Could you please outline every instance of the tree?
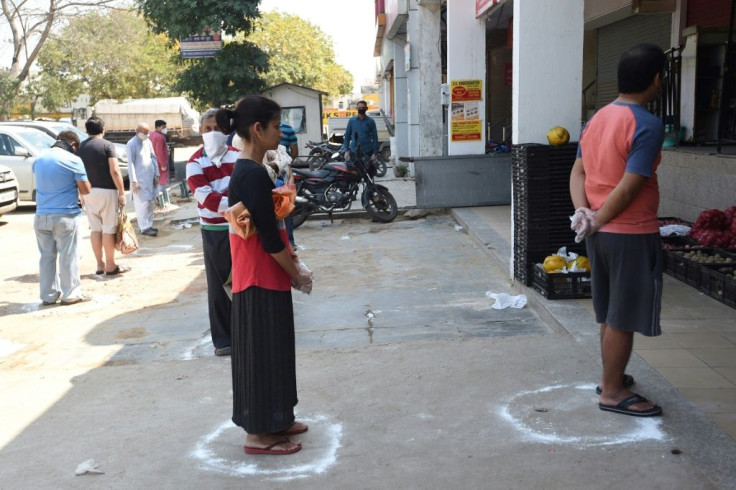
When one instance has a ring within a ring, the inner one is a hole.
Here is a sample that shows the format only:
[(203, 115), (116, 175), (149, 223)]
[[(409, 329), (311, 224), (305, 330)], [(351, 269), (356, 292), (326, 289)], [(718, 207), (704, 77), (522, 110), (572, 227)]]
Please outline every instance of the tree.
[(38, 59), (43, 72), (48, 78), (62, 81), (67, 101), (83, 93), (89, 93), (92, 103), (100, 99), (144, 98), (170, 95), (180, 68), (173, 61), (175, 53), (169, 46), (169, 40), (165, 36), (153, 34), (142, 17), (132, 11), (118, 10), (106, 13), (90, 12), (74, 19), (47, 41)]
[(0, 70), (0, 120), (4, 120), (8, 115), (19, 90), (20, 83), (16, 78), (11, 77), (9, 73), (2, 70)]
[(304, 86), (323, 91), (336, 96), (350, 93), (353, 86), (353, 77), (346, 69), (336, 63), (332, 39), (317, 26), (297, 16), (279, 12), (264, 13), (254, 31), (247, 39), (261, 47), (268, 54), (270, 67), (264, 76), (267, 85), (271, 86), (286, 82)]
[(220, 105), (226, 102), (233, 102), (242, 95), (259, 91), (264, 87), (260, 74), (267, 69), (268, 59), (260, 49), (252, 43), (242, 40), (242, 36), (251, 32), (254, 20), (259, 16), (258, 5), (261, 0), (202, 0), (182, 2), (154, 0), (137, 0), (137, 4), (154, 31), (167, 34), (172, 41), (217, 27), (223, 35), (231, 37), (241, 35), (241, 40), (227, 42), (221, 51), (213, 58), (180, 60), (183, 70), (175, 88), (189, 93), (199, 106), (212, 105)]
[(0, 7), (10, 30), (13, 49), (9, 72), (9, 77), (22, 82), (29, 76), (30, 70), (44, 44), (52, 32), (52, 28), (65, 19), (75, 16), (91, 8), (106, 9), (114, 7), (121, 0), (37, 0), (33, 1), (23, 0), (0, 0)]

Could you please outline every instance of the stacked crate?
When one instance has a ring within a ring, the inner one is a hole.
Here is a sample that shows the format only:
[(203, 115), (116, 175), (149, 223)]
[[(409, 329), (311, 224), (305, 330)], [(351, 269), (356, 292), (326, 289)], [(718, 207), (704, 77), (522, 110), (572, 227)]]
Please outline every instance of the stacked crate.
[(576, 253), (585, 254), (584, 244), (574, 244), (574, 234), (571, 230), (569, 217), (575, 212), (569, 193), (569, 176), (577, 154), (577, 143), (572, 143), (557, 147), (535, 144), (516, 145), (513, 150), (512, 169), (513, 186), (514, 260), (514, 276), (528, 286), (532, 284), (534, 263), (543, 261), (544, 257), (555, 252), (563, 246)]

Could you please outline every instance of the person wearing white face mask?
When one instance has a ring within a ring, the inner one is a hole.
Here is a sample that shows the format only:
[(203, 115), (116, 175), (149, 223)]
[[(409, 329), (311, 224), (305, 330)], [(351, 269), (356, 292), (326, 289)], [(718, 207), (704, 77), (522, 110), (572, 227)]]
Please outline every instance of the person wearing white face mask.
[(159, 170), (159, 189), (162, 196), (159, 203), (165, 206), (170, 203), (168, 192), (166, 187), (169, 183), (169, 149), (166, 142), (167, 126), (166, 121), (158, 119), (154, 122), (155, 130), (149, 133), (149, 138), (153, 146), (157, 161)]
[(136, 215), (141, 234), (154, 237), (158, 235), (158, 230), (153, 227), (154, 201), (157, 195), (157, 188), (159, 177), (159, 169), (156, 156), (149, 137), (150, 128), (148, 124), (142, 122), (137, 125), (135, 136), (128, 141), (126, 149), (129, 166), (129, 177)]
[(186, 181), (198, 204), (198, 208), (203, 247), (204, 262), (208, 286), (208, 301), (210, 329), (216, 356), (230, 356), (231, 348), (230, 330), (231, 302), (223, 286), (229, 277), (231, 270), (231, 259), (228, 223), (220, 213), (228, 208), (228, 185), (239, 153), (238, 149), (227, 146), (227, 136), (220, 132), (215, 117), (218, 109), (212, 108), (204, 112), (201, 117), (200, 128), (204, 144), (192, 156), (186, 165)]

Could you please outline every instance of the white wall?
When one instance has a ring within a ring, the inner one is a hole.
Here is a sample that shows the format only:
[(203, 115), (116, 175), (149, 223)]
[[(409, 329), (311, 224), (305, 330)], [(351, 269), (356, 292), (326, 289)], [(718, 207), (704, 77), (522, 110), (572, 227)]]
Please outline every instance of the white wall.
[[(481, 139), (477, 141), (457, 142), (451, 141), (451, 134), (448, 134), (448, 155), (468, 155), (485, 153), (485, 122), (486, 46), (485, 40), (486, 28), (484, 20), (475, 18), (475, 0), (450, 0), (447, 6), (447, 82), (458, 80), (479, 79), (483, 81), (483, 89), (484, 99), (478, 103), (478, 108), (481, 119)], [(515, 3), (537, 3), (523, 0)], [(437, 98), (439, 104), (439, 94)]]
[(299, 155), (306, 154), (305, 147), (308, 140), (317, 141), (322, 141), (321, 112), (319, 100), (319, 93), (314, 91), (302, 89), (298, 87), (286, 85), (277, 87), (273, 90), (265, 91), (262, 95), (272, 99), (283, 107), (288, 107), (305, 106), (306, 116), (306, 133), (297, 133), (299, 149)]
[(554, 126), (563, 126), (569, 131), (572, 140), (577, 140), (581, 129), (582, 70), (583, 48), (583, 2), (576, 0), (558, 0), (554, 2), (540, 2), (520, 1), (514, 2), (513, 33), (513, 85), (512, 140), (513, 144), (528, 143), (547, 143), (546, 132)]

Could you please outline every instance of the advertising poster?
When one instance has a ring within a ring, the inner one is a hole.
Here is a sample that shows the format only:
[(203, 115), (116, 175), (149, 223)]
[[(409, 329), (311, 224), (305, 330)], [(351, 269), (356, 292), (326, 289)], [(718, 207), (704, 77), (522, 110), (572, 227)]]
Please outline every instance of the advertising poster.
[(476, 141), (482, 139), (482, 126), (480, 118), (478, 102), (453, 102), (451, 106), (451, 140), (456, 142), (463, 141)]
[(478, 79), (471, 80), (455, 80), (451, 81), (451, 101), (454, 102), (479, 101), (483, 100), (482, 93), (482, 80)]

